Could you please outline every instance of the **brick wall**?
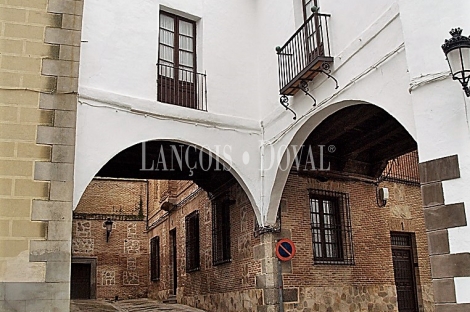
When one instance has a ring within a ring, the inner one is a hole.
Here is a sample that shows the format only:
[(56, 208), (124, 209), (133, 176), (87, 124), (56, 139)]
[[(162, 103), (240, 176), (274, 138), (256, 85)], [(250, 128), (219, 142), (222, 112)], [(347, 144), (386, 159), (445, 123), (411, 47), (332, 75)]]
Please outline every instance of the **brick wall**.
[[(106, 230), (103, 224), (104, 219), (92, 220), (94, 219), (74, 219), (73, 224), (72, 257), (96, 259), (96, 298), (101, 299), (113, 299), (117, 296), (122, 299), (139, 298), (147, 296), (149, 264), (149, 246), (145, 229), (145, 221), (114, 221), (112, 231), (108, 242), (106, 242)], [(119, 216), (108, 215), (114, 220)], [(94, 217), (90, 213), (89, 218)]]
[[(260, 270), (260, 263), (253, 259), (253, 245), (259, 244), (259, 238), (254, 238), (253, 233), (255, 217), (248, 199), (239, 185), (230, 186), (227, 190), (231, 198), (237, 202), (230, 208), (231, 224), (231, 250), (232, 262), (213, 266), (212, 261), (212, 207), (206, 191), (199, 191), (195, 183), (188, 188), (187, 182), (180, 181), (178, 190), (185, 190), (177, 194), (177, 203), (179, 203), (189, 197), (192, 199), (182, 205), (178, 204), (176, 209), (170, 213), (169, 217), (164, 217), (159, 225), (149, 233), (149, 237), (160, 236), (161, 277), (159, 281), (151, 282), (149, 289), (149, 296), (160, 299), (165, 299), (172, 292), (169, 235), (169, 230), (176, 229), (177, 240), (178, 272), (178, 300), (184, 303), (209, 309), (212, 304), (225, 311), (241, 311), (243, 300), (247, 311), (254, 311), (261, 298), (260, 291), (255, 289), (255, 276)], [(201, 270), (194, 272), (186, 273), (185, 264), (185, 217), (195, 210), (199, 210)], [(220, 296), (208, 296), (211, 294), (220, 294)]]
[[(149, 276), (149, 243), (147, 237), (145, 216), (147, 207), (147, 185), (151, 185), (145, 181), (94, 179), (86, 189), (74, 213), (72, 237), (72, 256), (78, 258), (89, 258), (96, 259), (96, 298), (112, 299), (116, 296), (122, 299), (138, 298), (147, 296)], [(109, 217), (114, 223), (108, 242), (106, 242), (106, 230), (103, 223)], [(139, 214), (142, 206), (142, 215)]]
[(78, 213), (93, 213), (133, 215), (137, 215), (142, 204), (142, 212), (146, 215), (147, 207), (147, 181), (126, 180), (106, 179), (93, 179), (87, 187), (75, 211)]
[[(397, 311), (390, 237), (390, 231), (413, 232), (416, 239), (415, 259), (418, 265), (416, 271), (419, 286), (418, 301), (423, 311), (432, 311), (433, 298), (422, 207), (419, 187), (387, 182), (380, 184), (390, 189), (390, 199), (385, 207), (377, 207), (375, 185), (356, 181), (334, 181), (322, 182), (312, 179), (290, 175), (282, 196), (282, 233), (276, 236), (290, 238), (296, 243), (297, 253), (293, 260), (283, 264), (283, 280), (286, 291), (286, 311), (298, 311), (318, 303), (319, 309), (370, 309)], [(230, 196), (236, 203), (230, 207), (231, 223), (231, 242), (232, 262), (216, 266), (212, 266), (211, 205), (206, 192), (198, 192), (194, 198), (170, 213), (169, 217), (161, 217), (160, 224), (149, 233), (149, 237), (160, 236), (161, 277), (159, 281), (150, 283), (149, 293), (153, 298), (165, 299), (171, 292), (171, 269), (169, 261), (169, 245), (168, 234), (171, 229), (176, 228), (178, 252), (178, 301), (213, 311), (253, 311), (254, 307), (268, 301), (257, 287), (257, 275), (262, 274), (262, 261), (268, 261), (269, 255), (255, 258), (253, 251), (261, 240), (253, 236), (254, 224), (254, 213), (243, 191), (237, 184), (229, 188)], [(355, 265), (322, 265), (313, 263), (313, 257), (308, 188), (337, 191), (349, 194), (351, 211)], [(200, 211), (201, 271), (185, 273), (185, 242), (184, 217), (196, 209)], [(198, 188), (195, 186), (177, 195), (177, 201), (181, 201)]]
[[(378, 207), (376, 200), (376, 191), (374, 185), (355, 181), (344, 182), (336, 181), (318, 182), (317, 180), (290, 175), (283, 194), (283, 198), (286, 202), (286, 208), (282, 212), (282, 226), (284, 231), (288, 231), (297, 248), (297, 254), (291, 262), (284, 276), (284, 288), (299, 288), (299, 300), (302, 300), (302, 294), (305, 290), (322, 292), (329, 290), (346, 286), (369, 288), (368, 292), (378, 292), (383, 286), (391, 290), (389, 294), (393, 294), (394, 278), (390, 239), (390, 231), (407, 232), (412, 232), (416, 238), (415, 259), (418, 265), (415, 272), (418, 279), (418, 302), (422, 309), (433, 311), (433, 301), (429, 260), (428, 255), (420, 188), (416, 186), (410, 186), (389, 182), (382, 183), (379, 187), (388, 187), (390, 191), (390, 198), (385, 207)], [(312, 236), (311, 237), (308, 188), (337, 191), (349, 194), (350, 200), (355, 265), (327, 265), (313, 264)], [(295, 304), (290, 304), (286, 307), (294, 308)], [(386, 303), (377, 303), (379, 307)]]

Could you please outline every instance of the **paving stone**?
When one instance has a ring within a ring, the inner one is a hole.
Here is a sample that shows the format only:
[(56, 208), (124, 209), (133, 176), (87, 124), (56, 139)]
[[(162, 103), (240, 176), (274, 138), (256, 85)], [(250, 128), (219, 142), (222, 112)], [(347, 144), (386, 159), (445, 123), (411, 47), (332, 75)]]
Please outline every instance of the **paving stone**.
[(123, 300), (115, 302), (111, 302), (102, 300), (71, 300), (71, 312), (112, 312), (116, 311), (123, 312), (137, 312), (152, 311), (159, 312), (157, 311), (178, 312), (203, 312), (205, 311), (184, 305), (176, 304), (165, 304), (155, 300), (149, 299), (134, 299), (130, 300)]

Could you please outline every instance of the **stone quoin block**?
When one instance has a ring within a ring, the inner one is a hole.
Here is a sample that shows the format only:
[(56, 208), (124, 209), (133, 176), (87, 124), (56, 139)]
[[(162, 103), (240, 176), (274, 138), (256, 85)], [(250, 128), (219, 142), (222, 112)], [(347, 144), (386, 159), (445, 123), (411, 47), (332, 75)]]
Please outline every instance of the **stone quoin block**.
[(464, 203), (456, 203), (458, 204), (453, 204), (433, 207), (425, 209), (424, 212), (425, 221), (427, 230), (430, 231), (463, 226), (467, 225), (466, 218)]
[(71, 111), (55, 110), (54, 121), (54, 126), (68, 128), (75, 128), (76, 124), (76, 113), (75, 111)]
[(430, 257), (431, 266), (432, 272), (432, 278), (466, 277), (470, 276), (470, 253), (461, 253), (457, 254), (435, 255)]
[(52, 144), (69, 145), (73, 145), (75, 141), (75, 130), (72, 128), (64, 128), (54, 127), (42, 126), (38, 126), (37, 133), (37, 143), (42, 144)]
[(67, 29), (77, 30), (81, 30), (82, 24), (82, 17), (78, 15), (63, 14), (62, 17), (62, 28)]
[(71, 240), (72, 236), (72, 222), (70, 221), (49, 221), (48, 224), (47, 239), (50, 240)]
[(81, 15), (83, 11), (83, 1), (67, 0), (49, 0), (49, 3), (47, 8), (48, 12), (57, 13), (63, 13), (77, 15)]
[(76, 93), (78, 90), (78, 78), (70, 77), (58, 77), (57, 80), (57, 91), (61, 93), (72, 93), (72, 92)]
[(65, 163), (38, 162), (35, 162), (35, 169), (34, 176), (35, 180), (40, 180), (44, 181), (48, 180), (53, 181), (69, 181), (73, 180), (73, 164)]
[(450, 253), (450, 250), (448, 237), (448, 233), (447, 229), (443, 229), (445, 230), (432, 231), (427, 233), (428, 238), (428, 242), (429, 254), (431, 255), (442, 254), (446, 254)]
[(76, 111), (77, 107), (77, 98), (76, 94), (61, 94), (53, 95), (45, 93), (41, 93), (39, 103), (39, 107), (43, 109), (50, 109), (65, 110)]
[(75, 155), (75, 147), (73, 146), (59, 145), (53, 145), (52, 150), (52, 162), (69, 163), (73, 164)]
[(61, 44), (73, 46), (80, 46), (81, 33), (79, 31), (63, 29), (59, 28), (45, 28), (45, 43), (54, 44)]
[(31, 219), (41, 221), (55, 220), (60, 221), (72, 221), (72, 202), (56, 201), (34, 200), (32, 206)]
[(71, 254), (71, 240), (57, 241), (46, 241), (32, 240), (30, 243), (30, 261), (47, 261), (68, 262), (70, 258)]
[(420, 180), (423, 184), (427, 183), (436, 182), (460, 178), (460, 172), (458, 159), (458, 155), (449, 156), (424, 162), (419, 164)]
[(456, 302), (456, 298), (454, 280), (453, 278), (448, 278), (444, 279), (437, 279), (433, 280), (433, 287), (434, 291), (435, 301), (441, 303), (454, 303)]
[(60, 45), (60, 51), (58, 51), (58, 58), (62, 60), (65, 60), (77, 62), (80, 60), (80, 47), (63, 45)]
[(65, 201), (72, 201), (73, 193), (73, 181), (68, 181), (64, 182), (60, 181), (51, 181), (50, 186), (50, 200)]
[(441, 182), (435, 182), (437, 183), (433, 183), (422, 185), (421, 187), (423, 202), (423, 204), (425, 208), (438, 205), (443, 205), (444, 203), (444, 198), (442, 184)]
[(42, 64), (42, 75), (56, 76), (73, 77), (78, 77), (79, 63), (77, 62), (68, 61), (51, 59), (43, 59)]

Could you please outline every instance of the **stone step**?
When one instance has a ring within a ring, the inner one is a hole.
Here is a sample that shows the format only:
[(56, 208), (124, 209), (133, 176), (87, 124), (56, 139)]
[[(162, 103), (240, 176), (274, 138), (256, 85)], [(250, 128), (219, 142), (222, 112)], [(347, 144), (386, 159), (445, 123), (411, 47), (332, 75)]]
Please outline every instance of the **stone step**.
[(175, 295), (171, 295), (165, 300), (163, 300), (163, 303), (176, 304), (177, 302), (176, 296)]

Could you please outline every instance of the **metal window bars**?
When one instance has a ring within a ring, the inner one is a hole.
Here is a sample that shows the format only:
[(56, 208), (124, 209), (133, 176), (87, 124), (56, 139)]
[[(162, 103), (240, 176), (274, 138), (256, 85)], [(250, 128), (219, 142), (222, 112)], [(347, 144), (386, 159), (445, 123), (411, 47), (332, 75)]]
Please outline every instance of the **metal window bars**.
[(213, 265), (217, 265), (229, 262), (231, 261), (230, 225), (230, 202), (229, 193), (225, 193), (220, 195), (212, 200), (212, 255)]
[(160, 102), (205, 111), (207, 111), (207, 92), (206, 73), (198, 73), (187, 68), (179, 67), (175, 67), (173, 64), (160, 62), (161, 63), (157, 63), (157, 100)]
[(157, 236), (158, 237), (153, 237), (150, 241), (151, 272), (151, 280), (154, 281), (158, 281), (160, 278), (160, 252), (159, 237)]
[(309, 189), (312, 241), (312, 245), (314, 256), (314, 264), (333, 264), (354, 265), (354, 260), (353, 242), (349, 199), (349, 195), (345, 193), (316, 189)]
[(191, 272), (200, 270), (200, 246), (199, 215), (199, 211), (195, 211), (186, 216), (185, 220), (186, 238), (186, 272)]

